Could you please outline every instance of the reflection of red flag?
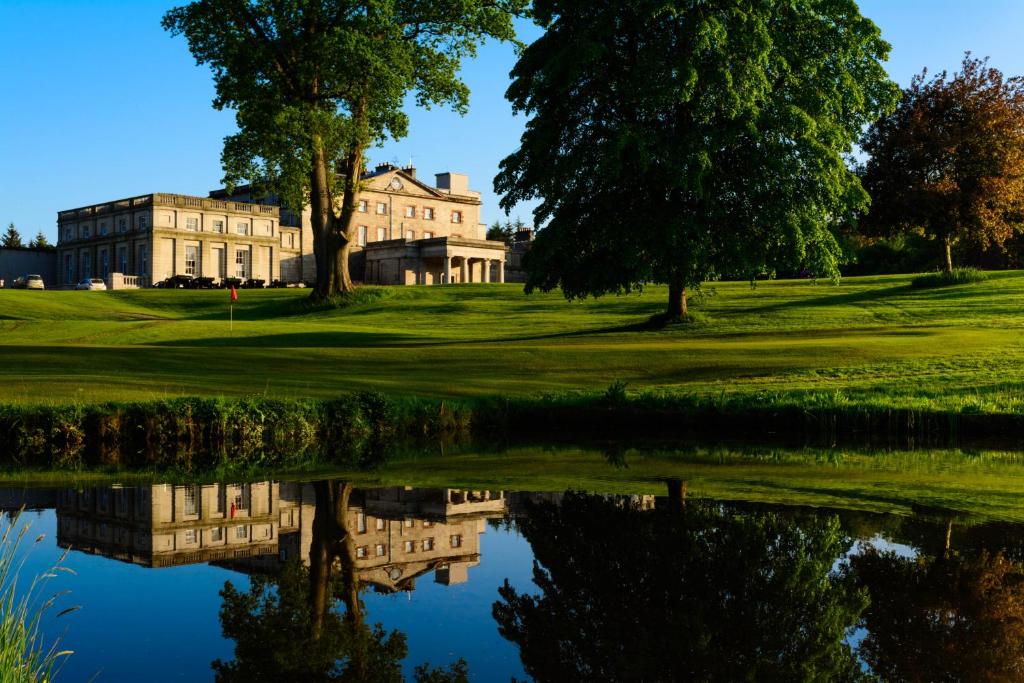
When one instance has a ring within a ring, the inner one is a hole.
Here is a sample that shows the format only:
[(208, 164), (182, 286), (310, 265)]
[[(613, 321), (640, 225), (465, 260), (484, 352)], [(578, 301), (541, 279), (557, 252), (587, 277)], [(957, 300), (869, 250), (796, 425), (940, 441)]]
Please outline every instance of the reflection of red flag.
[(236, 507), (234, 502), (232, 502), (230, 508), (230, 517), (232, 520), (235, 516), (236, 511)]
[(232, 286), (231, 289), (230, 299), (232, 303), (237, 301), (238, 299), (237, 292), (234, 286)]

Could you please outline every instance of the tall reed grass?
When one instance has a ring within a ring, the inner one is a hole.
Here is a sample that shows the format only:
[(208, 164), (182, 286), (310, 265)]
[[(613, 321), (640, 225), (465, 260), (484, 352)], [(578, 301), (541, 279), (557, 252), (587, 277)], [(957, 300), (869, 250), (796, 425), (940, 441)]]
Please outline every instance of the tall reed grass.
[[(41, 631), (42, 618), (56, 606), (56, 601), (68, 592), (47, 593), (48, 582), (60, 572), (74, 573), (63, 565), (67, 550), (49, 570), (33, 577), (26, 587), (23, 582), (27, 553), (31, 551), (20, 552), (30, 528), (28, 523), (19, 524), (21, 513), (4, 521), (0, 545), (0, 683), (49, 683), (55, 680), (63, 662), (72, 652), (60, 648), (59, 640), (49, 641)], [(71, 607), (61, 611), (57, 617), (75, 611), (78, 607)], [(40, 535), (33, 542), (34, 547), (43, 541), (44, 536)]]

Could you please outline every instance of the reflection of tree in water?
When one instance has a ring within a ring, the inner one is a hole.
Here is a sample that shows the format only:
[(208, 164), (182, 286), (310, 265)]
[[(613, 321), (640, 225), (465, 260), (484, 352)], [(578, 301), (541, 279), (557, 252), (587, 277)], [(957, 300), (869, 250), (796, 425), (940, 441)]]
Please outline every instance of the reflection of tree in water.
[[(401, 664), (407, 653), (406, 636), (398, 631), (385, 632), (380, 624), (365, 625), (354, 547), (348, 525), (351, 484), (334, 481), (314, 482), (315, 506), (308, 569), (297, 561), (289, 562), (273, 577), (254, 575), (248, 592), (239, 592), (228, 581), (223, 589), (220, 619), (225, 636), (236, 641), (234, 661), (213, 663), (217, 681), (248, 683), (298, 681), (371, 681), (375, 682), (402, 681)], [(427, 664), (416, 668), (415, 680), (425, 683), (457, 683), (468, 680), (467, 664), (461, 659), (446, 669), (431, 669)], [(335, 609), (335, 597), (339, 597), (345, 611)]]
[(867, 633), (859, 648), (860, 657), (884, 680), (894, 682), (970, 681), (991, 682), (1024, 680), (1024, 566), (1007, 559), (1002, 552), (991, 553), (983, 548), (962, 555), (949, 546), (952, 524), (933, 527), (933, 538), (945, 537), (941, 548), (924, 549), (916, 558), (864, 546), (860, 554), (851, 558), (850, 573), (870, 592), (871, 604), (862, 617)]
[(720, 506), (677, 500), (665, 508), (647, 511), (603, 497), (567, 493), (561, 505), (536, 505), (518, 525), (535, 553), (534, 579), (541, 592), (536, 596), (518, 593), (506, 582), (493, 609), (502, 635), (517, 645), (526, 671), (538, 681), (602, 680), (701, 681), (849, 681), (865, 679), (844, 637), (867, 603), (848, 577), (835, 575), (830, 570), (848, 545), (835, 518), (812, 518), (797, 524), (775, 513), (730, 510)]

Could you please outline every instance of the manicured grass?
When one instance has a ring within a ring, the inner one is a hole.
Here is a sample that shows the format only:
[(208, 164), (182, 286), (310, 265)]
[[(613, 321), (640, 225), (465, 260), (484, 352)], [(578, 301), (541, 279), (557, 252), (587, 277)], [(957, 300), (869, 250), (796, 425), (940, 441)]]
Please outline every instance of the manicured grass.
[[(954, 514), (964, 522), (1000, 520), (1024, 523), (1024, 459), (1020, 454), (996, 451), (972, 452), (958, 450), (880, 451), (705, 447), (684, 450), (630, 449), (616, 453), (610, 464), (607, 452), (595, 449), (518, 447), (498, 452), (435, 453), (395, 459), (369, 472), (316, 467), (280, 472), (207, 472), (199, 475), (199, 481), (227, 481), (273, 479), (344, 479), (363, 487), (406, 486), (537, 492), (575, 490), (612, 494), (666, 494), (666, 479), (686, 479), (689, 496), (729, 501), (825, 507), (900, 515), (923, 513)], [(197, 480), (192, 472), (157, 471), (118, 472), (86, 471), (82, 472), (24, 470), (0, 473), (0, 486), (76, 486)]]
[(387, 288), (350, 306), (310, 308), (303, 290), (241, 291), (233, 330), (228, 329), (228, 295), (223, 291), (44, 292), (0, 290), (0, 402), (54, 403), (141, 400), (186, 395), (228, 396), (325, 397), (362, 389), (437, 397), (531, 396), (546, 392), (602, 390), (617, 379), (627, 382), (630, 391), (647, 390), (671, 395), (772, 397), (768, 399), (822, 404), (903, 407), (963, 412), (1024, 412), (1024, 273), (1002, 271), (979, 283), (933, 289), (913, 289), (910, 276), (847, 278), (838, 285), (800, 281), (713, 284), (694, 306), (702, 322), (654, 331), (639, 329), (648, 317), (661, 311), (667, 294), (663, 287), (650, 287), (643, 294), (567, 303), (558, 293), (525, 295), (517, 284)]

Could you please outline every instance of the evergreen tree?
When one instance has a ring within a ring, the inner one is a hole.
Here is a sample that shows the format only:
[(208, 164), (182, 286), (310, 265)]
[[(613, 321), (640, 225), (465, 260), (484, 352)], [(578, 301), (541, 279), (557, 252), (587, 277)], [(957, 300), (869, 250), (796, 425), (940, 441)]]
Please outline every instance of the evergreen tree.
[(21, 235), (12, 221), (9, 225), (0, 242), (0, 246), (4, 248), (23, 248), (24, 246)]

